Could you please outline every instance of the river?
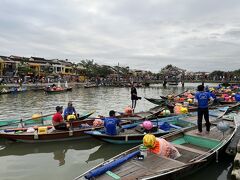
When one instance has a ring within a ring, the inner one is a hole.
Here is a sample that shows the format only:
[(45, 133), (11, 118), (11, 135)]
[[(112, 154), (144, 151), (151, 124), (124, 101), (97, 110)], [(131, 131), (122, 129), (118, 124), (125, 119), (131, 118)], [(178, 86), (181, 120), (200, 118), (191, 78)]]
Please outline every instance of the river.
[[(34, 144), (26, 144), (0, 140), (0, 179), (3, 180), (41, 180), (45, 179), (58, 180), (70, 180), (96, 165), (133, 146), (134, 145), (113, 145), (93, 139), (84, 139), (84, 140)], [(107, 115), (110, 110), (115, 110), (119, 112), (123, 112), (124, 108), (131, 103), (130, 98), (130, 88), (118, 88), (101, 87), (97, 88), (91, 88), (87, 89), (83, 88), (73, 89), (73, 91), (54, 95), (47, 95), (43, 92), (28, 92), (20, 94), (12, 94), (0, 95), (0, 120), (9, 119), (17, 119), (30, 117), (35, 113), (41, 113), (46, 114), (54, 112), (56, 106), (60, 105), (66, 107), (69, 100), (72, 101), (76, 109), (80, 114), (92, 110), (96, 110), (94, 116), (101, 115)], [(202, 178), (223, 180), (227, 179), (229, 170), (232, 164), (232, 160), (225, 156), (219, 158), (219, 163), (212, 162), (211, 164), (200, 171), (184, 179), (204, 179)], [(138, 95), (142, 97), (148, 97), (157, 98), (161, 95), (172, 93), (176, 94), (188, 89), (196, 89), (197, 84), (186, 83), (184, 88), (180, 87), (170, 87), (164, 88), (158, 85), (153, 85), (147, 88), (138, 88)], [(155, 106), (143, 98), (144, 99), (138, 101), (136, 112), (146, 110)], [(210, 86), (217, 84), (208, 84)]]

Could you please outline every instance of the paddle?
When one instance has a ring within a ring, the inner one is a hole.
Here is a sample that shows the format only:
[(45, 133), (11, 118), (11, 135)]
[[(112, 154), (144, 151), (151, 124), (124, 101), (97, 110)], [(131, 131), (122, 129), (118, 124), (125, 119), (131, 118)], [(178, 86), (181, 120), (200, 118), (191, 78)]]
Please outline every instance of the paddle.
[(30, 118), (23, 120), (22, 119), (12, 122), (9, 123), (4, 125), (0, 125), (0, 127), (3, 127), (12, 125), (16, 124), (21, 123), (32, 120), (42, 118), (53, 115), (55, 114), (46, 114), (48, 115), (44, 115), (36, 118)]

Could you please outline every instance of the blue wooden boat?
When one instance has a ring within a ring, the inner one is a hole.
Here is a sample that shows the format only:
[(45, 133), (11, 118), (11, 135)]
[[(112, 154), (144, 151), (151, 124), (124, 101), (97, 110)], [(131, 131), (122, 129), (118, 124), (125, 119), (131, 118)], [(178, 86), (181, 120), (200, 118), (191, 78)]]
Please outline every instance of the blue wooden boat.
[[(130, 125), (125, 125), (122, 127), (124, 131), (121, 132), (117, 135), (113, 136), (105, 134), (105, 130), (103, 128), (102, 130), (86, 131), (85, 133), (92, 136), (93, 137), (101, 140), (104, 141), (115, 144), (121, 144), (138, 143), (142, 142), (143, 136), (148, 132), (144, 131), (144, 128), (140, 125), (139, 121), (138, 123), (128, 124)], [(158, 137), (166, 134), (173, 131), (188, 128), (194, 126), (195, 126), (195, 124), (190, 122), (185, 121), (184, 119), (187, 115), (181, 115), (179, 116), (175, 116), (152, 120), (153, 124), (153, 131), (151, 131), (151, 133)]]

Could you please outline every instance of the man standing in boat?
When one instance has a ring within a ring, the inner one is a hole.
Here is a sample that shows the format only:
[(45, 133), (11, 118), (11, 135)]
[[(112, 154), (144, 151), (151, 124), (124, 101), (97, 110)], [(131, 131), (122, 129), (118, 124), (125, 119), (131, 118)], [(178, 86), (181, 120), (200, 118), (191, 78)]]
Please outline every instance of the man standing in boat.
[(69, 126), (63, 119), (62, 115), (63, 111), (63, 107), (57, 106), (56, 109), (57, 112), (53, 115), (52, 119), (52, 123), (56, 130), (69, 130)]
[(210, 95), (209, 93), (204, 91), (204, 87), (203, 85), (199, 85), (197, 88), (197, 92), (198, 91), (195, 95), (194, 103), (198, 105), (198, 130), (197, 134), (201, 135), (202, 133), (202, 123), (203, 115), (206, 122), (206, 133), (208, 134), (210, 131), (209, 113), (208, 105), (210, 99), (211, 103), (214, 100)]
[(137, 92), (135, 83), (132, 83), (131, 92), (132, 107), (134, 113), (135, 107), (136, 109), (136, 104), (138, 99), (140, 99), (142, 98), (137, 96)]

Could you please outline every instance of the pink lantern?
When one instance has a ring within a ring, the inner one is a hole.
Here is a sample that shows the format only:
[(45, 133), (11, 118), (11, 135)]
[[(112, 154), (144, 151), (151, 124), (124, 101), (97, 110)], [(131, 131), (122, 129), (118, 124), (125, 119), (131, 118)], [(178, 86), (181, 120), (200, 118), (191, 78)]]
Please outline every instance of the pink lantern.
[(143, 127), (147, 130), (148, 130), (152, 129), (153, 125), (151, 121), (144, 121), (143, 123)]

